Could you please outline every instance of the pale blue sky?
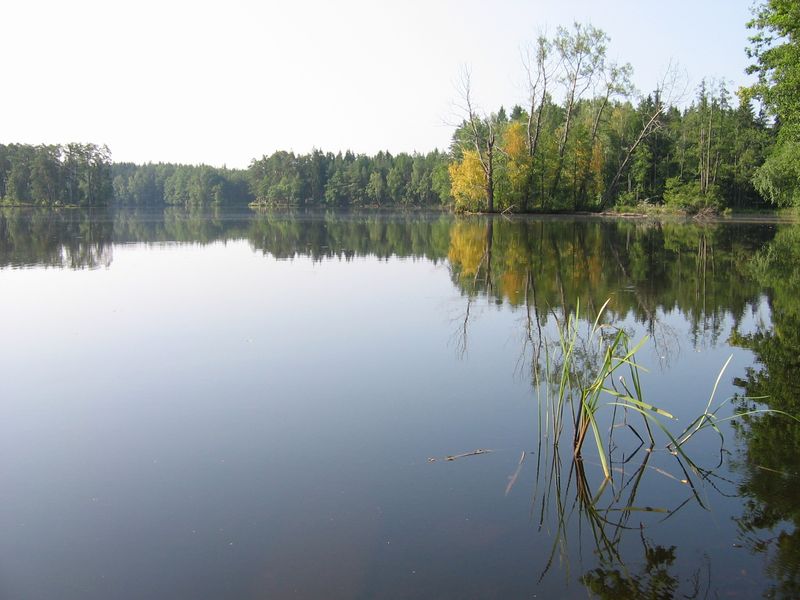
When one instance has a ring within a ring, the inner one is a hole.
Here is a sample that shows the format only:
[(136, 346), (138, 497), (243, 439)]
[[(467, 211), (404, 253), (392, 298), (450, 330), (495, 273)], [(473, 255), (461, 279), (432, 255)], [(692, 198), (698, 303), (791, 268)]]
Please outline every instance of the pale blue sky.
[(575, 20), (590, 22), (610, 35), (609, 57), (634, 65), (634, 82), (641, 91), (653, 89), (671, 59), (685, 69), (691, 94), (703, 76), (729, 79), (732, 89), (748, 81), (744, 73), (751, 0), (677, 0), (672, 2), (559, 0), (441, 0), (389, 2), (363, 0), (271, 2), (178, 2), (145, 0), (138, 2), (30, 0), (4, 3), (2, 21), (3, 90), (0, 102), (0, 142), (50, 143), (85, 140), (109, 144), (115, 160), (189, 162), (244, 167), (254, 158), (281, 148), (307, 153), (313, 146), (332, 151), (349, 148), (359, 152), (427, 150), (447, 147), (452, 132), (454, 87), (461, 65), (470, 65), (475, 95), (486, 110), (525, 101), (520, 51), (541, 29), (553, 33), (558, 25), (569, 25)]

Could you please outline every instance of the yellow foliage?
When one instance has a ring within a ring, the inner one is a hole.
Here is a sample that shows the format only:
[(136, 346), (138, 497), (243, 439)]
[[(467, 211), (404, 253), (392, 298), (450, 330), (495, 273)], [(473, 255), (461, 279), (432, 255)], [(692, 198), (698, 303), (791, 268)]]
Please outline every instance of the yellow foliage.
[(485, 174), (476, 151), (464, 151), (462, 162), (451, 163), (448, 168), (451, 181), (451, 192), (457, 207), (476, 210), (480, 209), (486, 198), (486, 183)]
[(527, 278), (527, 272), (517, 268), (517, 270), (508, 270), (501, 275), (499, 283), (499, 293), (504, 297), (508, 299), (509, 303), (516, 307), (524, 301), (526, 289), (528, 283)]
[(510, 158), (515, 161), (520, 162), (524, 161), (527, 156), (527, 146), (525, 128), (523, 124), (515, 121), (509, 124), (505, 131), (503, 138), (503, 149)]
[(451, 229), (448, 259), (454, 267), (460, 267), (461, 276), (474, 276), (481, 266), (486, 250), (486, 228), (481, 222), (465, 222), (457, 221)]
[(517, 122), (511, 122), (504, 133), (502, 149), (508, 158), (506, 165), (506, 172), (510, 186), (511, 202), (520, 203), (527, 193), (531, 174), (532, 162), (528, 152), (527, 137), (524, 124)]

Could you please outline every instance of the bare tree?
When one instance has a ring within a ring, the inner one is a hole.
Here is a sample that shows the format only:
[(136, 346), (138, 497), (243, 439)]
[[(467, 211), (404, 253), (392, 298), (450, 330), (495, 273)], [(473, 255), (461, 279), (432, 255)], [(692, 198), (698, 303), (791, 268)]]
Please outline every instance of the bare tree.
[(554, 61), (552, 51), (553, 43), (541, 34), (537, 39), (535, 51), (528, 50), (522, 57), (522, 62), (527, 78), (528, 102), (529, 108), (527, 126), (527, 138), (529, 154), (531, 158), (535, 156), (541, 131), (543, 112), (548, 92), (548, 84), (561, 62)]
[(603, 31), (590, 25), (584, 25), (576, 22), (573, 26), (575, 32), (571, 33), (566, 29), (560, 26), (553, 44), (561, 60), (563, 71), (561, 80), (566, 92), (565, 107), (565, 120), (558, 150), (558, 160), (550, 194), (554, 196), (558, 189), (564, 164), (564, 157), (576, 105), (580, 98), (592, 85), (595, 78), (604, 68), (607, 36)]
[(496, 128), (493, 118), (480, 112), (474, 102), (471, 85), (471, 73), (465, 66), (462, 70), (458, 84), (459, 104), (457, 104), (466, 125), (467, 138), (462, 142), (475, 150), (484, 173), (487, 208), (487, 212), (494, 213), (494, 158), (496, 139)]

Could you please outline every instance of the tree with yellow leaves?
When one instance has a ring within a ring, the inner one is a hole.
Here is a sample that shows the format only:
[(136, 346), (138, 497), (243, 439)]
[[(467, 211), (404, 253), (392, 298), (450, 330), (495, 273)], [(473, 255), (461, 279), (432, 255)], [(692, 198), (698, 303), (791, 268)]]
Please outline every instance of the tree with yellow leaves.
[(475, 212), (482, 210), (486, 198), (485, 179), (485, 174), (479, 158), (477, 152), (473, 150), (465, 150), (461, 160), (449, 164), (449, 172), (451, 184), (451, 192), (454, 199), (456, 210)]

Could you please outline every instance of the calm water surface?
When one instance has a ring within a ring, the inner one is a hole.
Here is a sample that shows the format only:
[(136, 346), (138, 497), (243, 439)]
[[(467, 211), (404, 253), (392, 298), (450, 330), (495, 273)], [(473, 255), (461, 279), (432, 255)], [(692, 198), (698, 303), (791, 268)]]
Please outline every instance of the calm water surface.
[[(721, 368), (732, 355), (713, 398), (719, 419), (756, 407), (800, 413), (797, 371), (800, 346), (800, 229), (792, 224), (731, 222), (704, 225), (568, 219), (462, 219), (441, 215), (206, 214), (170, 209), (161, 213), (0, 211), (0, 596), (4, 598), (547, 598), (796, 597), (800, 590), (799, 426), (778, 413), (757, 413), (726, 421), (698, 433), (684, 448), (698, 471), (666, 450), (663, 434), (651, 452), (634, 437), (644, 429), (638, 414), (610, 430), (613, 405), (599, 413), (615, 478), (606, 487), (593, 441), (575, 463), (570, 449), (548, 447), (542, 407), (546, 363), (557, 355), (558, 325), (565, 315), (580, 309), (582, 333), (610, 297), (603, 319), (645, 343), (637, 355), (645, 398), (678, 418), (667, 426), (677, 434), (704, 411)], [(576, 369), (590, 374), (600, 358), (585, 339)], [(493, 452), (445, 460), (478, 449)]]

